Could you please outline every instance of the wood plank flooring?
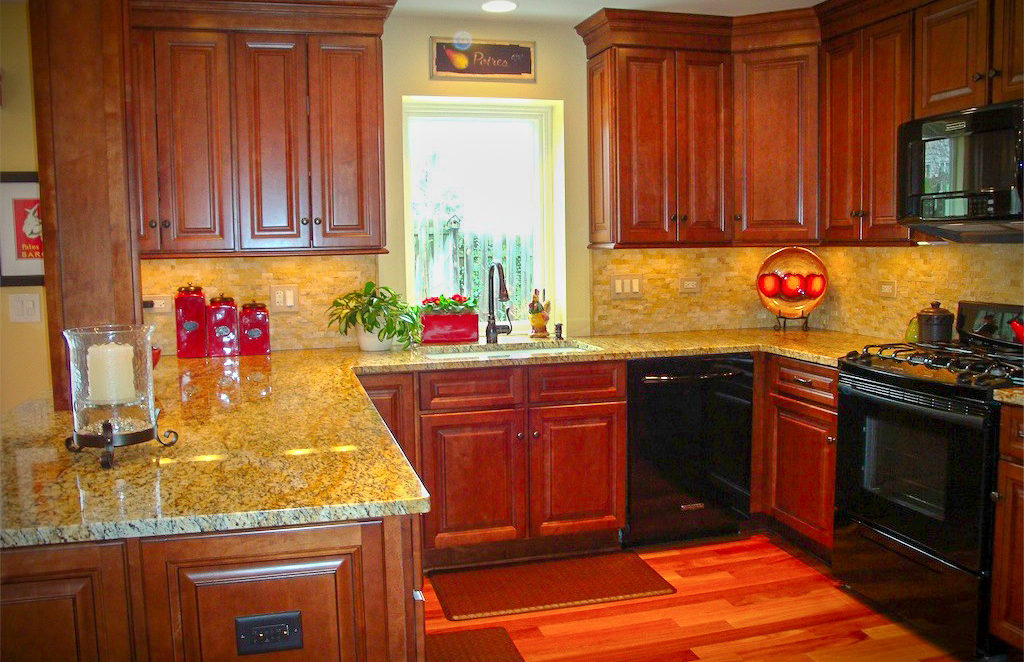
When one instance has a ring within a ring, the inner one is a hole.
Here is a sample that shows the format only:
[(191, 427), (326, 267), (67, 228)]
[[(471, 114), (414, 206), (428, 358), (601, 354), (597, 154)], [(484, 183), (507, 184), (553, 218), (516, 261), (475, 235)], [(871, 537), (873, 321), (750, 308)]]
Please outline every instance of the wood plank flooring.
[(455, 622), (446, 620), (428, 578), (425, 585), (427, 633), (493, 626), (506, 627), (525, 661), (648, 662), (698, 660), (720, 662), (952, 662), (943, 651), (867, 607), (837, 588), (835, 581), (815, 568), (815, 562), (786, 551), (766, 535), (757, 535), (744, 540), (640, 553), (641, 557), (677, 589), (676, 594), (572, 608)]

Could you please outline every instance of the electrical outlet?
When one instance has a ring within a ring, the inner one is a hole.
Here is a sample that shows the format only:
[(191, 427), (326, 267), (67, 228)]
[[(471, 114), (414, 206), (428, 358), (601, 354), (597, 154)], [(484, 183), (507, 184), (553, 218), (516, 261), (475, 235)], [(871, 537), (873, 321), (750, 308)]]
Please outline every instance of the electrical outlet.
[(642, 297), (642, 286), (643, 280), (640, 275), (620, 275), (612, 277), (611, 284), (611, 298), (616, 299), (637, 299)]
[(298, 285), (270, 285), (270, 300), (269, 309), (273, 312), (297, 312), (298, 308)]
[(153, 301), (153, 306), (148, 311), (155, 314), (169, 314), (173, 312), (173, 297), (170, 295), (143, 295), (142, 299)]
[(41, 300), (39, 295), (34, 293), (27, 293), (25, 294), (12, 294), (8, 296), (9, 304), (9, 320), (13, 323), (37, 323), (41, 322)]
[(685, 294), (699, 294), (701, 291), (701, 278), (698, 276), (684, 276), (680, 278), (680, 293)]
[(893, 299), (897, 297), (897, 285), (896, 281), (879, 281), (878, 293), (879, 297)]

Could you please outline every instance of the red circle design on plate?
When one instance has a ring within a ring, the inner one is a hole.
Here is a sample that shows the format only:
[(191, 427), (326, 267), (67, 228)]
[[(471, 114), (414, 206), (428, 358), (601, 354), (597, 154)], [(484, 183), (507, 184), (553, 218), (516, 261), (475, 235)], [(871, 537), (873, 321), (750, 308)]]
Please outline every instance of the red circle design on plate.
[[(803, 247), (787, 247), (775, 251), (766, 258), (758, 271), (755, 286), (762, 305), (776, 316), (792, 319), (803, 317), (821, 304), (827, 291), (828, 277), (825, 265), (815, 253)], [(768, 284), (775, 282), (779, 282), (777, 292)]]

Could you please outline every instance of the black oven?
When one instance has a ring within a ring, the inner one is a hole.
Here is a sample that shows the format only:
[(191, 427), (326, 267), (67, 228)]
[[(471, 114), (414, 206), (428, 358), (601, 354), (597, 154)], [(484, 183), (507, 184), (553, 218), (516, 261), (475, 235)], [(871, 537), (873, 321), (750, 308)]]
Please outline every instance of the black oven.
[(967, 659), (992, 648), (986, 630), (994, 507), (988, 496), (993, 489), (997, 456), (998, 405), (980, 393), (975, 395), (949, 384), (930, 383), (841, 363), (839, 390), (839, 443), (837, 449), (837, 512), (833, 572), (855, 592), (904, 619), (955, 654)]

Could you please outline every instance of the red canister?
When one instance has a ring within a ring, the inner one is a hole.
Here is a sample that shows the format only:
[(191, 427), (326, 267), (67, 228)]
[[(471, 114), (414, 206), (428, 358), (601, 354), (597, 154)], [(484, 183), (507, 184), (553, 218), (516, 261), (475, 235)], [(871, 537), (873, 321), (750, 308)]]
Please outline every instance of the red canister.
[(207, 356), (207, 323), (206, 300), (201, 287), (189, 283), (185, 286), (179, 287), (174, 301), (175, 313), (177, 356), (181, 358), (195, 358)]
[(239, 336), (240, 354), (245, 355), (270, 355), (270, 332), (269, 315), (267, 307), (264, 303), (254, 301), (249, 303), (243, 304), (239, 324)]
[(233, 298), (222, 295), (212, 298), (207, 309), (207, 344), (208, 356), (234, 356), (239, 354), (238, 327), (238, 311)]

